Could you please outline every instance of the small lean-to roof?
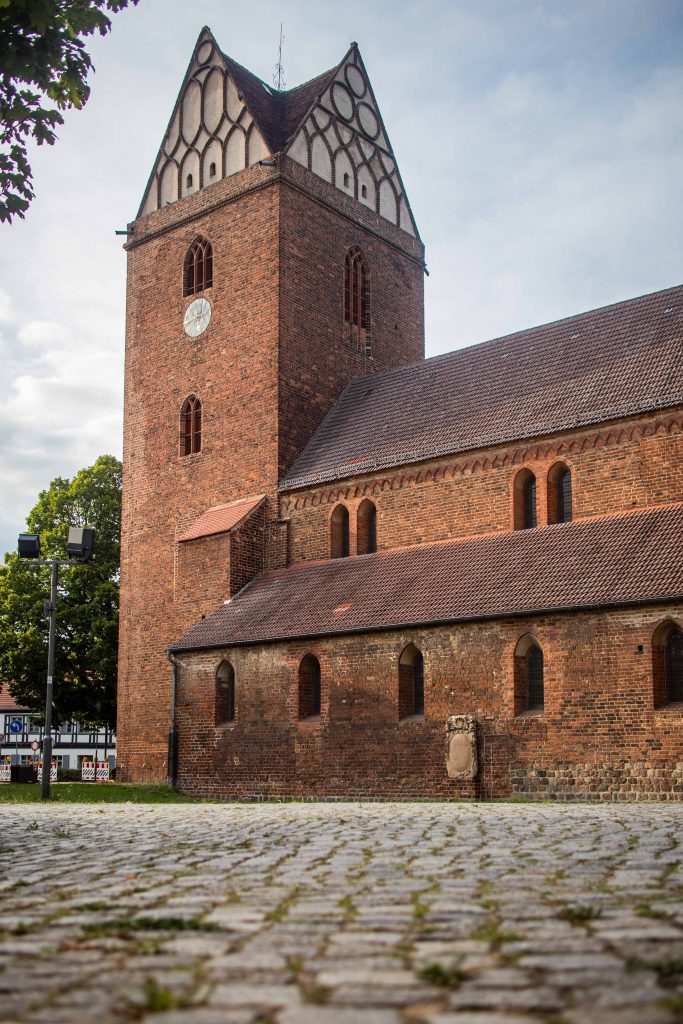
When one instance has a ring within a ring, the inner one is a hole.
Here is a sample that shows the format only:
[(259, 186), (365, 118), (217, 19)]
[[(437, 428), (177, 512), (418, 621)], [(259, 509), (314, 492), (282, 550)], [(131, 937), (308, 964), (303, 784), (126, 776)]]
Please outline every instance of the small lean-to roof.
[(23, 712), (30, 710), (24, 706), (19, 704), (16, 700), (9, 692), (8, 684), (2, 683), (0, 686), (0, 713)]
[(177, 539), (181, 542), (193, 540), (212, 535), (228, 532), (239, 525), (251, 512), (265, 500), (265, 494), (252, 497), (225, 504), (211, 507), (199, 516), (185, 532)]
[(395, 370), (352, 380), (280, 485), (285, 491), (469, 450), (536, 437), (683, 403), (683, 285), (541, 326)]
[(188, 632), (173, 649), (177, 651), (442, 623), (683, 599), (683, 502), (539, 528), (390, 550), (374, 554), (298, 565), (262, 576)]

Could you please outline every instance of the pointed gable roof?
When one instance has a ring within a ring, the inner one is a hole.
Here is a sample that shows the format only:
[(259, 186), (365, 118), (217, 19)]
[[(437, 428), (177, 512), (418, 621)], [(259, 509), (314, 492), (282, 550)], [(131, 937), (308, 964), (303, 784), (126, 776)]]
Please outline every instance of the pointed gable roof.
[(278, 91), (221, 51), (209, 27), (204, 27), (199, 35), (138, 212), (140, 217), (212, 184), (281, 151), (415, 237), (417, 232), (392, 149), (356, 43), (352, 44), (340, 64), (294, 89)]

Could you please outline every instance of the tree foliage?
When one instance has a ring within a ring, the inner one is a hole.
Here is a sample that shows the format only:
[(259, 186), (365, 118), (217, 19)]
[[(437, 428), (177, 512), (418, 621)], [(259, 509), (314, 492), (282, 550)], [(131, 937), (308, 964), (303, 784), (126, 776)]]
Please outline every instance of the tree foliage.
[(23, 217), (34, 195), (31, 169), (27, 155), (27, 143), (32, 137), (38, 145), (55, 143), (57, 129), (63, 122), (61, 111), (73, 107), (80, 109), (88, 99), (90, 90), (86, 80), (93, 65), (82, 40), (95, 33), (105, 36), (112, 26), (106, 12), (115, 13), (139, 0), (0, 0), (0, 221), (10, 221), (16, 215)]
[[(28, 531), (40, 534), (42, 557), (65, 559), (68, 526), (95, 526), (94, 561), (60, 567), (54, 681), (54, 722), (74, 720), (84, 723), (115, 724), (115, 703), (117, 664), (121, 487), (121, 464), (113, 456), (100, 456), (92, 466), (78, 472), (71, 480), (58, 477), (42, 492), (27, 519)], [(30, 564), (11, 552), (0, 567), (0, 677), (9, 683), (10, 691), (22, 704), (38, 711), (44, 709), (49, 624), (42, 605), (50, 592), (50, 567)]]

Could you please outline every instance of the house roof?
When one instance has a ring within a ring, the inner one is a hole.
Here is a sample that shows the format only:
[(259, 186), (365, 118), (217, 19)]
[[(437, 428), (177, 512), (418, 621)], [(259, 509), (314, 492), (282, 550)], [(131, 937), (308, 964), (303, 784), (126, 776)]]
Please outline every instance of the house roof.
[(683, 285), (509, 335), (399, 369), (352, 380), (280, 485), (284, 491), (432, 458), (543, 435), (683, 403)]
[(14, 711), (20, 712), (24, 712), (28, 710), (25, 706), (19, 704), (13, 696), (9, 692), (9, 688), (7, 682), (0, 684), (0, 713), (10, 713)]
[(373, 630), (587, 608), (615, 606), (683, 598), (683, 502), (534, 529), (388, 550), (375, 554), (297, 565), (261, 576), (191, 630), (173, 647), (176, 651)]
[(258, 495), (253, 497), (242, 499), (210, 508), (200, 515), (185, 532), (178, 538), (180, 542), (192, 540), (216, 534), (228, 532), (239, 525), (251, 512), (265, 500), (265, 495)]

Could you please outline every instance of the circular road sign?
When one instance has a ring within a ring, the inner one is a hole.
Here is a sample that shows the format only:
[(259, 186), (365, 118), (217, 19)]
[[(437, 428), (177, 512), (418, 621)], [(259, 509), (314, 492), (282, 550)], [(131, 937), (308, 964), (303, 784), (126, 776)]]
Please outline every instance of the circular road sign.
[(38, 750), (39, 748), (39, 742), (35, 740), (31, 742), (31, 748), (34, 752)]
[(23, 720), (16, 718), (11, 720), (10, 727), (10, 731), (13, 735), (19, 733), (23, 731)]

